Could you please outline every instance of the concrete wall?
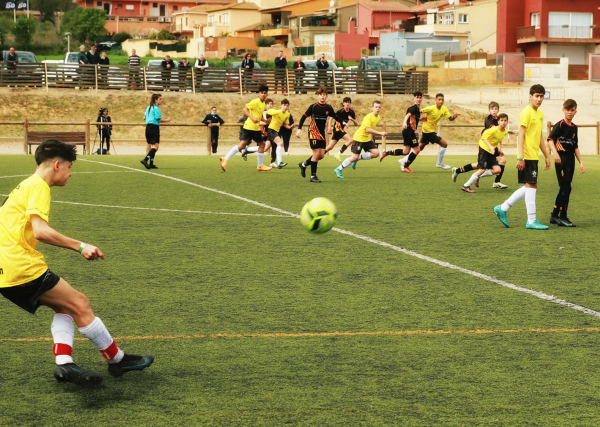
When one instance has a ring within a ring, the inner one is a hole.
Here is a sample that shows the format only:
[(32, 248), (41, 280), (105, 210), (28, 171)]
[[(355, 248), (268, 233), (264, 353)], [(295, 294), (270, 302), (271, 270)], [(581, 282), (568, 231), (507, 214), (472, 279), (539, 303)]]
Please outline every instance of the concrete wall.
[(402, 65), (412, 65), (414, 62), (414, 50), (431, 48), (433, 53), (440, 52), (445, 52), (460, 53), (460, 42), (449, 37), (438, 36), (434, 37), (427, 37), (423, 34), (409, 34), (401, 32), (396, 32), (392, 33), (381, 33), (380, 39), (381, 55), (395, 56)]
[(529, 81), (529, 80), (537, 82), (547, 82), (568, 81), (568, 74), (569, 58), (560, 58), (560, 64), (551, 64), (529, 63), (528, 64), (526, 59), (525, 70), (525, 80)]
[(317, 34), (314, 36), (314, 40), (315, 56), (319, 58), (321, 53), (325, 53), (327, 60), (336, 60), (335, 41), (335, 33), (330, 34)]
[(268, 47), (258, 47), (257, 56), (258, 60), (262, 61), (266, 61), (268, 60), (273, 61), (278, 56), (280, 51), (283, 51), (286, 59), (289, 64), (294, 61), (292, 57), (292, 48)]
[(369, 42), (369, 38), (368, 34), (359, 34), (337, 33), (335, 36), (335, 45), (336, 59), (348, 61), (357, 61), (362, 57), (361, 48), (364, 47), (368, 47)]
[(496, 79), (496, 69), (458, 69), (436, 68), (417, 68), (418, 71), (428, 71), (429, 75), (429, 86), (434, 85), (452, 83), (461, 83), (481, 85), (490, 85), (497, 84)]

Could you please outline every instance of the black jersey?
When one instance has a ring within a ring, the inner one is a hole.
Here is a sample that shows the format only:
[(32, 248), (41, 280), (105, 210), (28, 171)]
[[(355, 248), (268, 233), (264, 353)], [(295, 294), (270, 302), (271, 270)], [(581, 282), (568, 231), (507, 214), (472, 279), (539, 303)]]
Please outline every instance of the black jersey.
[(482, 136), (485, 131), (486, 130), (492, 127), (497, 126), (498, 126), (498, 120), (497, 116), (495, 119), (492, 115), (488, 115), (485, 119), (484, 124), (484, 128), (481, 132)]
[(355, 113), (351, 108), (350, 110), (346, 112), (344, 108), (343, 108), (336, 112), (336, 122), (334, 126), (334, 132), (343, 131), (344, 131), (344, 123), (348, 124), (351, 118), (355, 120), (356, 118)]
[(572, 153), (578, 148), (578, 137), (577, 126), (571, 122), (571, 125), (567, 124), (564, 120), (562, 120), (555, 124), (547, 140), (552, 140), (554, 143), (557, 151)]
[(304, 121), (309, 117), (313, 117), (309, 129), (309, 140), (325, 140), (325, 130), (328, 118), (331, 117), (336, 118), (336, 114), (332, 106), (328, 104), (323, 104), (315, 103), (309, 107), (300, 120), (298, 127), (298, 130), (302, 128)]
[(417, 104), (413, 104), (412, 106), (407, 109), (406, 114), (410, 113), (411, 115), (408, 124), (412, 130), (416, 132), (418, 124), (420, 120), (420, 116), (421, 112), (419, 107)]

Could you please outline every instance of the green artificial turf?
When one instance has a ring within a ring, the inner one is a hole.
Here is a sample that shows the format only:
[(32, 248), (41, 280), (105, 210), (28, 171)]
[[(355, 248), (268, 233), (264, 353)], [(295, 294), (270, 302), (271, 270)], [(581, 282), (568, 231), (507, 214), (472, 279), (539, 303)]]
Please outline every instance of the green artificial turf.
[[(504, 228), (491, 210), (518, 188), (514, 159), (510, 159), (503, 181), (509, 190), (492, 189), (493, 178), (483, 178), (474, 195), (459, 190), (470, 174), (462, 174), (454, 184), (449, 172), (435, 168), (435, 156), (420, 156), (412, 167), (416, 174), (401, 174), (396, 157), (359, 162), (356, 170), (345, 169), (343, 181), (332, 173), (338, 164), (331, 155), (319, 163), (319, 185), (300, 177), (297, 156), (286, 156), (287, 168), (257, 173), (255, 156), (232, 158), (224, 174), (216, 157), (156, 156), (157, 171), (146, 173), (137, 156), (80, 156), (67, 187), (52, 189), (50, 225), (66, 235), (97, 246), (105, 253), (105, 261), (88, 262), (75, 252), (38, 244), (51, 269), (88, 296), (94, 309), (126, 352), (157, 356), (151, 368), (115, 379), (107, 375), (103, 358), (90, 342), (76, 340), (73, 354), (76, 362), (105, 376), (102, 386), (91, 390), (56, 382), (52, 375), (51, 311), (43, 306), (34, 317), (0, 298), (0, 396), (0, 425), (275, 425), (330, 426), (353, 425), (596, 425), (600, 421), (598, 341), (600, 318), (336, 230), (317, 236), (304, 231), (297, 218), (248, 201), (253, 201), (296, 214), (312, 197), (329, 197), (338, 206), (338, 228), (600, 312), (598, 254), (600, 250), (597, 185), (600, 178), (600, 158), (585, 156), (586, 174), (575, 174), (569, 216), (578, 227), (570, 229), (553, 226), (547, 231), (525, 230), (526, 212), (522, 201), (507, 213), (511, 228)], [(8, 194), (19, 182), (36, 169), (32, 156), (4, 156), (0, 176), (0, 194)], [(558, 190), (554, 170), (540, 172), (537, 207), (539, 221), (546, 225)], [(460, 166), (475, 160), (474, 156), (447, 156), (446, 163)]]

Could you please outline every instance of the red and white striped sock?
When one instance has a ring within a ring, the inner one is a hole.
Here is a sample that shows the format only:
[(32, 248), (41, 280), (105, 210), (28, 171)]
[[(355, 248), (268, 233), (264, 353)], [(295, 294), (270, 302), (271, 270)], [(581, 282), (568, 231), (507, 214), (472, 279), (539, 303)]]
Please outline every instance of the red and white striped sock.
[(114, 340), (101, 320), (97, 316), (93, 322), (86, 326), (79, 329), (80, 333), (86, 338), (90, 340), (101, 352), (104, 358), (110, 363), (118, 363), (123, 359), (124, 353), (121, 349), (119, 349)]
[(72, 350), (74, 338), (74, 326), (72, 317), (66, 314), (56, 313), (54, 317), (51, 329), (54, 341), (53, 352), (56, 358), (56, 364), (61, 365), (74, 362), (72, 358)]

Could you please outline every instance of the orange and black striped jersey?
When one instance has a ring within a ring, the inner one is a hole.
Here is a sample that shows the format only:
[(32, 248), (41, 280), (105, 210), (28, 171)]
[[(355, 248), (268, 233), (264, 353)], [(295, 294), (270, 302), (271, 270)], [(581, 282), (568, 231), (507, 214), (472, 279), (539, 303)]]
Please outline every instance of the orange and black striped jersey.
[(328, 118), (331, 117), (338, 121), (336, 114), (332, 106), (328, 104), (322, 104), (316, 103), (311, 105), (303, 115), (297, 129), (301, 129), (305, 120), (309, 117), (313, 117), (309, 128), (309, 139), (314, 140), (325, 140), (325, 131)]
[(338, 110), (336, 114), (336, 120), (340, 120), (335, 122), (334, 128), (334, 132), (344, 131), (344, 127), (343, 123), (349, 124), (350, 118), (355, 120), (356, 116), (354, 110), (350, 109), (347, 111), (343, 108)]
[(574, 123), (568, 124), (562, 119), (560, 122), (556, 123), (547, 139), (553, 141), (556, 149), (558, 151), (573, 153), (578, 147), (578, 132), (577, 127)]
[(417, 104), (413, 104), (412, 106), (407, 109), (406, 114), (410, 113), (411, 115), (408, 124), (412, 130), (416, 132), (420, 117), (421, 112), (419, 107)]

